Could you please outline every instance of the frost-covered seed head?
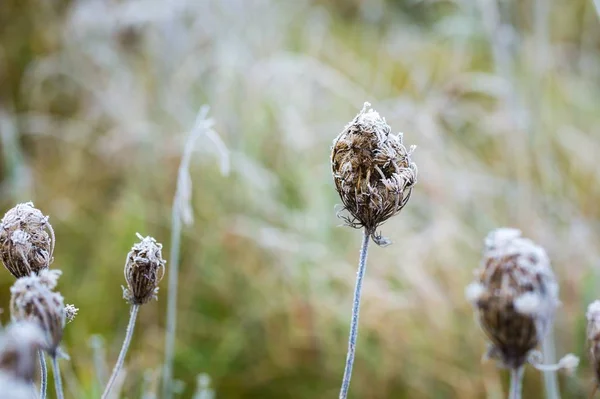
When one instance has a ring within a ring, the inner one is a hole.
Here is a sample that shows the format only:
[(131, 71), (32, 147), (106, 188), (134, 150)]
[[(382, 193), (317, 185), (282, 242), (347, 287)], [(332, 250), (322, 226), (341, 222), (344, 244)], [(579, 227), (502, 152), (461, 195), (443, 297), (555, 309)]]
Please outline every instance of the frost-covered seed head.
[(30, 202), (18, 204), (7, 212), (0, 223), (0, 256), (6, 269), (17, 278), (29, 276), (31, 272), (37, 273), (41, 270), (48, 268), (52, 260), (54, 245), (54, 232), (47, 218)]
[(590, 348), (590, 360), (595, 372), (596, 384), (600, 385), (600, 300), (596, 300), (589, 305), (586, 313), (587, 321), (587, 337)]
[(386, 239), (376, 234), (376, 229), (388, 219), (401, 211), (408, 201), (417, 179), (417, 168), (410, 158), (414, 147), (407, 151), (402, 141), (402, 134), (394, 135), (384, 119), (375, 111), (368, 108), (371, 104), (365, 103), (362, 109), (333, 142), (331, 161), (334, 182), (345, 209), (351, 216), (343, 216), (349, 226), (357, 228), (365, 227), (376, 243), (383, 245), (389, 243)]
[(138, 234), (138, 237), (141, 241), (133, 246), (127, 257), (124, 273), (127, 284), (127, 288), (123, 287), (123, 296), (129, 303), (139, 305), (146, 303), (153, 299), (157, 298), (158, 289), (157, 285), (162, 279), (164, 274), (166, 261), (162, 257), (162, 244), (157, 243), (155, 239), (149, 236), (145, 238)]
[(501, 228), (490, 232), (485, 241), (485, 248), (481, 267), (476, 272), (475, 281), (467, 287), (466, 296), (474, 305), (481, 326), (494, 347), (493, 352), (507, 368), (518, 368), (527, 361), (528, 353), (534, 349), (545, 335), (553, 321), (555, 310), (559, 304), (558, 295), (558, 288), (545, 251), (530, 240), (522, 237), (519, 229)]
[(0, 370), (0, 391), (4, 398), (19, 399), (30, 399), (36, 397), (32, 395), (32, 387), (31, 382), (26, 382), (19, 379), (15, 379), (12, 374)]
[(66, 323), (71, 323), (77, 315), (79, 310), (80, 309), (76, 308), (73, 304), (67, 304), (64, 309), (66, 321)]
[(58, 276), (60, 276), (60, 271), (56, 270), (42, 270), (39, 275), (31, 274), (30, 276), (20, 278), (15, 282), (11, 288), (11, 318), (15, 321), (34, 321), (40, 326), (45, 335), (46, 341), (46, 349), (51, 356), (55, 356), (61, 341), (66, 320), (64, 301), (62, 295), (51, 290), (56, 286)]
[(27, 321), (11, 323), (5, 330), (0, 339), (0, 371), (24, 382), (31, 382), (34, 377), (37, 365), (37, 354), (40, 349), (44, 349), (46, 344), (44, 333), (36, 323)]

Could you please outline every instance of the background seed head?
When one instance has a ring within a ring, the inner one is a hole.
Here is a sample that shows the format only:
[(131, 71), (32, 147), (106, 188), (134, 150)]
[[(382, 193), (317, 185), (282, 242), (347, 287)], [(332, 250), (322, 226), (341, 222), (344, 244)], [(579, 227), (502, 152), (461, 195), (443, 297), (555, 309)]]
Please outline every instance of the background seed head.
[(162, 257), (162, 244), (157, 243), (155, 239), (149, 236), (145, 238), (138, 234), (141, 241), (133, 246), (127, 257), (124, 272), (127, 284), (127, 288), (123, 288), (123, 296), (129, 303), (138, 305), (146, 303), (153, 299), (157, 299), (158, 285), (164, 275), (166, 261)]
[(45, 348), (46, 342), (44, 334), (36, 322), (25, 321), (20, 322), (11, 323), (5, 330), (0, 339), (0, 371), (4, 373), (24, 382), (31, 382), (35, 375), (37, 364), (37, 354), (39, 350)]
[(32, 273), (37, 273), (41, 270), (48, 268), (52, 260), (54, 245), (54, 232), (47, 218), (30, 202), (18, 204), (7, 212), (0, 223), (0, 256), (4, 265), (11, 274), (18, 278), (28, 276)]
[(587, 313), (587, 336), (590, 348), (590, 356), (591, 364), (594, 370), (597, 384), (600, 384), (600, 300), (596, 300), (588, 306)]
[(37, 323), (45, 334), (46, 340), (46, 349), (51, 356), (55, 356), (63, 336), (63, 331), (66, 319), (64, 301), (62, 295), (51, 290), (56, 286), (58, 276), (60, 276), (60, 271), (56, 270), (42, 270), (39, 275), (31, 274), (30, 276), (20, 278), (15, 282), (11, 288), (11, 316), (14, 321), (33, 321)]
[(485, 248), (481, 267), (476, 272), (475, 281), (467, 287), (466, 296), (474, 305), (482, 328), (492, 343), (494, 353), (507, 368), (517, 368), (525, 363), (528, 355), (544, 337), (553, 321), (555, 310), (559, 304), (558, 295), (558, 288), (545, 251), (530, 240), (522, 237), (518, 229), (500, 228), (489, 233), (485, 241)]
[(417, 180), (417, 167), (411, 160), (410, 156), (415, 147), (407, 150), (403, 144), (401, 134), (394, 135), (384, 119), (375, 111), (368, 108), (371, 104), (365, 103), (362, 109), (333, 142), (331, 161), (334, 182), (345, 209), (351, 215), (344, 218), (348, 225), (357, 228), (366, 228), (377, 244), (385, 244), (386, 240), (375, 234), (377, 227), (399, 212), (409, 200), (413, 187)]

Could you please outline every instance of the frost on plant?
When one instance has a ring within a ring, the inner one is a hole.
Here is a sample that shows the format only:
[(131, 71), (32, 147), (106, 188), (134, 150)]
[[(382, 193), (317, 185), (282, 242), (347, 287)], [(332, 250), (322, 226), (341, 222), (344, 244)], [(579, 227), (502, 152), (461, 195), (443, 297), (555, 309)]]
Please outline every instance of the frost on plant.
[(157, 298), (158, 289), (157, 285), (162, 279), (164, 274), (166, 261), (162, 257), (162, 244), (156, 242), (155, 238), (149, 237), (143, 237), (137, 234), (141, 241), (133, 246), (131, 250), (128, 254), (124, 272), (128, 287), (123, 289), (124, 298), (131, 304), (141, 305)]
[(47, 216), (43, 215), (41, 211), (34, 207), (32, 202), (18, 204), (7, 212), (0, 223), (0, 256), (6, 269), (17, 278), (28, 276), (32, 273), (38, 273), (42, 270), (48, 268), (52, 260), (54, 245), (54, 233)]
[(540, 369), (572, 368), (575, 363), (572, 355), (568, 355), (560, 361), (558, 365), (547, 366), (542, 364), (539, 352), (534, 350), (546, 335), (552, 325), (556, 309), (560, 303), (558, 297), (558, 287), (545, 250), (530, 240), (522, 237), (520, 230), (508, 228), (500, 228), (489, 233), (486, 239), (481, 267), (475, 272), (475, 281), (466, 288), (466, 297), (473, 304), (480, 324), (492, 345), (488, 356), (498, 359), (506, 368), (517, 369), (528, 362)]
[(410, 157), (414, 147), (407, 150), (403, 144), (402, 134), (394, 135), (384, 119), (375, 111), (368, 108), (371, 104), (365, 103), (362, 109), (333, 142), (331, 157), (332, 172), (335, 185), (345, 209), (351, 216), (343, 216), (349, 226), (366, 229), (377, 244), (384, 245), (389, 243), (386, 239), (376, 234), (377, 227), (399, 212), (409, 200), (413, 187), (417, 180), (417, 168)]

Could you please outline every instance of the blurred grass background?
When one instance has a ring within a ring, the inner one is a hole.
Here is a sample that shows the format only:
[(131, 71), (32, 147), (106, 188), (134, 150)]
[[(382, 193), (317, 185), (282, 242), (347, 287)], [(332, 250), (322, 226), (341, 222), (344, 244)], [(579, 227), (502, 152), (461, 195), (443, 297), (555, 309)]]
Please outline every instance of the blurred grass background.
[[(436, 0), (278, 0), (129, 0), (2, 0), (0, 7), (0, 77), (1, 211), (30, 198), (50, 218), (58, 237), (53, 267), (64, 270), (59, 287), (66, 299), (80, 308), (79, 317), (66, 328), (65, 347), (73, 360), (64, 363), (68, 396), (78, 398), (99, 397), (90, 338), (102, 336), (109, 368), (116, 359), (128, 319), (128, 305), (122, 300), (123, 264), (137, 232), (152, 235), (169, 247), (171, 205), (182, 148), (200, 106), (209, 104), (216, 129), (231, 153), (231, 174), (222, 176), (215, 143), (200, 138), (191, 168), (195, 224), (184, 231), (175, 376), (182, 381), (180, 397), (192, 397), (198, 373), (210, 374), (217, 398), (336, 398), (342, 377), (360, 232), (340, 226), (333, 207), (339, 202), (329, 171), (330, 143), (367, 100), (386, 118), (393, 130), (405, 132), (405, 143), (418, 145), (414, 158), (420, 169), (419, 182), (405, 211), (382, 227), (383, 234), (395, 241), (389, 248), (372, 248), (364, 288), (359, 341), (350, 394), (354, 398), (505, 398), (506, 374), (480, 360), (487, 344), (462, 293), (479, 261), (483, 237), (492, 227), (515, 226), (548, 250), (561, 286), (562, 303), (555, 329), (558, 356), (571, 351), (583, 358), (576, 375), (559, 377), (564, 398), (585, 398), (592, 385), (585, 340), (585, 306), (599, 296), (600, 208), (600, 24), (592, 1)], [(123, 385), (123, 398), (150, 398), (162, 361), (166, 280), (162, 281), (159, 302), (142, 307)], [(527, 369), (524, 398), (543, 398), (540, 374)], [(6, 272), (0, 275), (0, 300), (7, 305), (12, 278)]]

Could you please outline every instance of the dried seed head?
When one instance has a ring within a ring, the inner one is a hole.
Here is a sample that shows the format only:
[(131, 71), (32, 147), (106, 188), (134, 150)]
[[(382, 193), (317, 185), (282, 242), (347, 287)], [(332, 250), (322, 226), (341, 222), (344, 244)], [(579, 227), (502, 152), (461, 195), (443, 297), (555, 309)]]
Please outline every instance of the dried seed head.
[(127, 257), (124, 272), (128, 288), (123, 287), (123, 296), (130, 304), (140, 305), (157, 298), (158, 289), (157, 285), (162, 279), (164, 274), (166, 261), (161, 256), (162, 244), (156, 242), (155, 238), (149, 237), (143, 237), (137, 233), (138, 237), (141, 241), (133, 246)]
[(41, 328), (45, 335), (46, 341), (46, 349), (51, 356), (55, 356), (62, 338), (64, 328), (66, 319), (64, 301), (60, 293), (51, 291), (56, 285), (57, 279), (61, 272), (57, 270), (42, 270), (39, 275), (31, 274), (30, 276), (20, 278), (15, 282), (11, 288), (11, 316), (13, 320), (18, 321), (27, 320), (36, 322)]
[(67, 323), (71, 323), (77, 315), (79, 310), (80, 309), (76, 308), (73, 304), (67, 304), (64, 309), (66, 321)]
[(7, 270), (17, 278), (28, 276), (33, 272), (37, 274), (40, 270), (47, 269), (52, 261), (54, 246), (54, 233), (47, 216), (44, 216), (31, 202), (19, 204), (7, 212), (0, 223), (0, 257)]
[(32, 387), (31, 382), (26, 382), (19, 379), (15, 379), (12, 374), (0, 370), (0, 392), (2, 392), (2, 397), (6, 398), (17, 399), (30, 399), (34, 397), (32, 393)]
[(417, 167), (411, 160), (410, 156), (414, 148), (406, 149), (402, 141), (402, 134), (394, 135), (384, 119), (376, 111), (367, 108), (371, 105), (366, 102), (362, 109), (333, 142), (331, 158), (333, 178), (344, 207), (351, 215), (343, 217), (349, 226), (357, 228), (365, 227), (376, 243), (383, 245), (388, 243), (383, 237), (376, 235), (377, 227), (399, 212), (409, 200), (413, 187), (417, 180)]
[(37, 363), (37, 354), (40, 349), (44, 349), (46, 343), (44, 335), (39, 326), (32, 322), (24, 321), (10, 324), (6, 329), (0, 339), (0, 369), (1, 371), (25, 382), (29, 382), (33, 380), (35, 374)]
[(545, 251), (530, 240), (522, 237), (518, 229), (501, 228), (491, 232), (486, 238), (482, 264), (476, 272), (475, 281), (466, 288), (466, 296), (474, 305), (481, 326), (493, 345), (492, 353), (508, 368), (518, 368), (528, 360), (528, 355), (538, 344), (545, 335), (553, 321), (555, 309), (559, 305), (558, 288)]
[(596, 384), (600, 385), (600, 300), (596, 300), (588, 306), (587, 313), (587, 336), (590, 347), (590, 360), (595, 372)]

